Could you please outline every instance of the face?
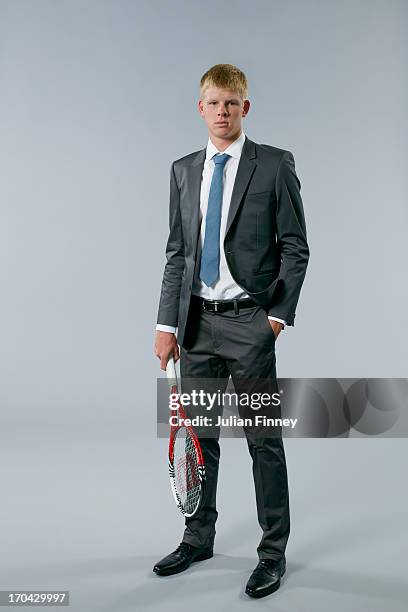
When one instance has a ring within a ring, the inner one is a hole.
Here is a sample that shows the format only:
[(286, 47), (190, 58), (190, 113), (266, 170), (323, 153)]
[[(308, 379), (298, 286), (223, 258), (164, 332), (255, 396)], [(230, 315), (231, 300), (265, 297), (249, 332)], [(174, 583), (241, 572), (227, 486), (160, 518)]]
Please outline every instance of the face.
[(231, 90), (212, 86), (207, 88), (205, 92), (204, 99), (199, 101), (198, 105), (200, 114), (204, 119), (207, 125), (210, 137), (222, 140), (233, 140), (239, 136), (242, 128), (242, 119), (248, 112), (250, 104), (249, 100), (243, 100), (239, 94)]

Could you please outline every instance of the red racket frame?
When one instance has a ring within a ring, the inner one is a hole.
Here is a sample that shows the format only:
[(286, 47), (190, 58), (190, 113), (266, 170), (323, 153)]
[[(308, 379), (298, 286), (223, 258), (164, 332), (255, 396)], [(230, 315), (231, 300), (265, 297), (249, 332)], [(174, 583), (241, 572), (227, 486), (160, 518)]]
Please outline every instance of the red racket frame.
[[(170, 483), (175, 502), (181, 513), (186, 517), (191, 517), (196, 513), (201, 504), (203, 498), (205, 481), (205, 467), (203, 455), (200, 443), (194, 430), (191, 425), (175, 425), (171, 424), (168, 454), (168, 462)], [(184, 426), (191, 437), (196, 454), (198, 469), (198, 476), (200, 480), (200, 499), (193, 512), (188, 513), (185, 509), (178, 493), (176, 484), (174, 460), (174, 446), (177, 433)], [(166, 372), (169, 384), (171, 394), (179, 394), (174, 359), (170, 358), (167, 365)], [(184, 421), (187, 417), (179, 401), (177, 407), (171, 409), (171, 416), (178, 416), (178, 420)]]

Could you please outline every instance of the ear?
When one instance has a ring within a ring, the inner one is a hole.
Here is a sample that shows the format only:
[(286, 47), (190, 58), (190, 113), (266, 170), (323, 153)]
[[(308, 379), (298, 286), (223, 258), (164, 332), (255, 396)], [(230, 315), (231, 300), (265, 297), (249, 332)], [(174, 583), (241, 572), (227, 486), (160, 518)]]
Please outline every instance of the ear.
[(244, 100), (242, 116), (244, 117), (248, 114), (250, 106), (250, 101), (248, 100)]

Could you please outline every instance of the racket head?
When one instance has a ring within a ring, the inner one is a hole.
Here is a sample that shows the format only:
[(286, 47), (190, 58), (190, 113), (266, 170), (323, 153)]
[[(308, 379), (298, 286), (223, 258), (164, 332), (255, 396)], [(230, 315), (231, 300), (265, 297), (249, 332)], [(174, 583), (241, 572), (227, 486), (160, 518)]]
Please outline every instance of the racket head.
[[(172, 492), (177, 506), (185, 517), (191, 517), (197, 512), (203, 500), (205, 481), (205, 468), (203, 456), (199, 441), (192, 427), (183, 424), (171, 427), (168, 456), (169, 474)], [(171, 394), (178, 394), (177, 378), (174, 360), (171, 356), (168, 361), (166, 371)], [(172, 416), (178, 416), (180, 421), (187, 418), (182, 407), (179, 402), (177, 408), (172, 410)]]
[(198, 440), (193, 431), (190, 427), (180, 426), (172, 432), (169, 444), (169, 475), (171, 487), (176, 504), (181, 512), (186, 517), (191, 517), (197, 512), (203, 500), (205, 481), (205, 469), (201, 449)]

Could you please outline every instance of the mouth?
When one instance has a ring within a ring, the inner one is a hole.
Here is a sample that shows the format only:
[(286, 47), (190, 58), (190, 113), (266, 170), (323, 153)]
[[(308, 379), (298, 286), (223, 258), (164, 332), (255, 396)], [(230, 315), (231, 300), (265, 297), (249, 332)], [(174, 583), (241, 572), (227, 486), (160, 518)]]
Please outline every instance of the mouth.
[(228, 124), (228, 122), (218, 122), (216, 123), (215, 124), (215, 125), (220, 126), (227, 126)]

